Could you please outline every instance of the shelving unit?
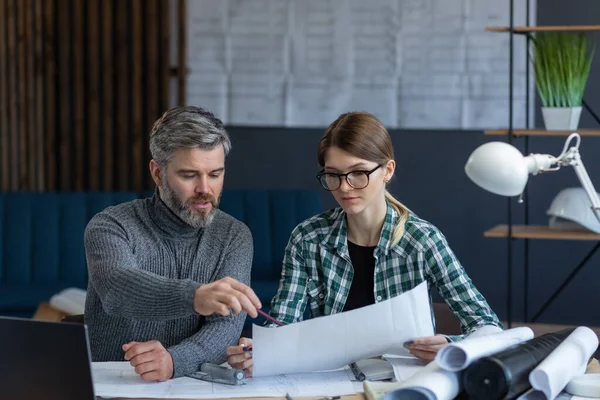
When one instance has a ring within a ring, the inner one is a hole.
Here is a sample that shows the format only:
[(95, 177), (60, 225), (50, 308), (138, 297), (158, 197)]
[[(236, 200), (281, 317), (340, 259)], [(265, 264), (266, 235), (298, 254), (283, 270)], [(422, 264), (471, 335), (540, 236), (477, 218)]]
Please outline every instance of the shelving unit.
[[(512, 238), (519, 239), (543, 239), (566, 240), (585, 240), (600, 241), (600, 235), (590, 231), (578, 230), (557, 230), (544, 225), (512, 225)], [(509, 226), (504, 224), (502, 225), (498, 225), (483, 233), (485, 237), (498, 238), (508, 238)]]
[(564, 26), (532, 26), (508, 27), (486, 27), (485, 30), (492, 32), (509, 32), (520, 33), (539, 32), (546, 31), (544, 32), (557, 31), (600, 31), (600, 26), (596, 25), (566, 25)]
[[(516, 225), (512, 223), (512, 198), (507, 199), (507, 225), (498, 225), (484, 232), (484, 236), (490, 238), (507, 238), (507, 319), (508, 327), (512, 327), (512, 241), (518, 239), (524, 240), (524, 302), (523, 307), (525, 323), (530, 322), (535, 322), (583, 267), (586, 263), (600, 247), (600, 235), (591, 232), (554, 230), (546, 226), (529, 225), (529, 210), (527, 205), (528, 191), (526, 186), (522, 198), (525, 203), (524, 218), (524, 225)], [(532, 318), (528, 320), (529, 254), (529, 240), (576, 240), (595, 241), (596, 245), (591, 250)], [(514, 0), (510, 0), (510, 25), (506, 27), (485, 27), (487, 32), (504, 32), (509, 34), (509, 114), (508, 129), (485, 130), (484, 135), (506, 136), (508, 143), (512, 145), (513, 139), (524, 139), (525, 154), (529, 154), (529, 138), (536, 136), (568, 136), (572, 131), (549, 131), (542, 129), (530, 129), (529, 123), (530, 95), (530, 66), (529, 57), (526, 57), (526, 96), (525, 103), (526, 111), (525, 118), (526, 124), (525, 129), (513, 129), (513, 113), (514, 101), (513, 97), (514, 67), (514, 39), (515, 35), (525, 36), (527, 54), (530, 50), (532, 37), (535, 32), (600, 31), (600, 25), (530, 26), (530, 0), (526, 1), (527, 12), (526, 17), (527, 26), (514, 26)], [(582, 136), (600, 136), (600, 130), (583, 129), (576, 131)], [(600, 125), (600, 117), (583, 101), (583, 106)]]
[[(512, 131), (513, 136), (517, 137), (518, 136), (567, 136), (574, 132), (571, 131), (551, 131), (540, 129), (533, 129), (523, 130), (519, 129)], [(600, 136), (600, 130), (580, 129), (576, 131), (582, 136)], [(494, 136), (508, 135), (509, 129), (497, 129), (495, 130), (485, 130), (484, 133), (486, 135), (496, 135)]]

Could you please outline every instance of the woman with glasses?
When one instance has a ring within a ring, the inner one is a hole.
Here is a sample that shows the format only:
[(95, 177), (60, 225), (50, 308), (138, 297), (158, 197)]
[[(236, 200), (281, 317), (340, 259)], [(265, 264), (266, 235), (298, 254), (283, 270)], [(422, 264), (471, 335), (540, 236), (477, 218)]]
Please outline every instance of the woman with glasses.
[[(323, 169), (317, 176), (322, 186), (333, 194), (340, 207), (325, 212), (300, 223), (292, 233), (285, 251), (282, 275), (278, 292), (272, 301), (270, 315), (287, 325), (301, 320), (308, 304), (313, 317), (337, 313), (365, 306), (394, 297), (415, 287), (424, 281), (436, 288), (460, 321), (463, 333), (468, 334), (484, 325), (502, 326), (495, 314), (472, 282), (455, 256), (442, 233), (432, 224), (416, 216), (386, 190), (395, 170), (394, 152), (390, 136), (383, 124), (373, 115), (362, 112), (353, 112), (342, 115), (328, 127), (318, 146), (318, 161)], [(433, 360), (437, 351), (451, 340), (459, 340), (461, 336), (438, 336), (414, 339), (408, 348), (415, 356), (427, 361)], [(252, 360), (250, 353), (242, 350), (251, 344), (251, 339), (241, 338), (240, 345), (227, 348), (229, 365), (251, 372)]]

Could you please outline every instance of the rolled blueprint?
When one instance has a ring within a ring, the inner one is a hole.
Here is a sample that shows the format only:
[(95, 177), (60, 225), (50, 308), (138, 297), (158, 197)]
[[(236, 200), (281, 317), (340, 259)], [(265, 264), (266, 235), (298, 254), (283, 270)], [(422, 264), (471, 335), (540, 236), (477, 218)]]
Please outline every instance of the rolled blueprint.
[(463, 340), (458, 342), (452, 343), (439, 350), (436, 356), (436, 360), (443, 369), (450, 371), (459, 371), (465, 369), (473, 362), (482, 357), (488, 356), (533, 338), (534, 336), (533, 331), (527, 327), (520, 327), (494, 333), (469, 336)]
[(522, 343), (518, 345), (487, 357), (481, 358), (473, 363), (464, 371), (463, 378), (464, 388), (470, 398), (480, 400), (513, 399), (530, 388), (529, 377), (530, 372), (573, 332), (575, 328), (571, 328), (552, 333), (546, 334)]
[(402, 383), (402, 387), (389, 393), (384, 396), (384, 400), (452, 400), (460, 393), (461, 387), (459, 373), (447, 371), (441, 368), (436, 361), (432, 361), (420, 371)]
[(584, 374), (589, 360), (596, 350), (598, 346), (598, 337), (592, 330), (586, 327), (578, 327), (549, 355), (529, 374), (529, 382), (533, 388), (543, 393), (546, 399), (554, 399), (565, 387), (573, 377)]

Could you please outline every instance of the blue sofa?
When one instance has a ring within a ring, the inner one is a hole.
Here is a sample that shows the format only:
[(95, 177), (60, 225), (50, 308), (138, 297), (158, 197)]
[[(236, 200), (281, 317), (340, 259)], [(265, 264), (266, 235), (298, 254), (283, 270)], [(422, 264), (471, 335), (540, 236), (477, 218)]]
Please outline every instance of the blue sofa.
[[(12, 192), (0, 194), (0, 315), (31, 316), (40, 302), (48, 301), (51, 296), (68, 287), (87, 288), (87, 272), (83, 242), (83, 233), (88, 222), (95, 214), (112, 205), (151, 195), (153, 193), (115, 192), (71, 193), (42, 193)], [(252, 276), (252, 286), (266, 308), (277, 289), (280, 276), (283, 253), (291, 231), (298, 222), (322, 211), (321, 192), (311, 191), (225, 190), (222, 195), (220, 208), (248, 225), (253, 235), (255, 246)]]

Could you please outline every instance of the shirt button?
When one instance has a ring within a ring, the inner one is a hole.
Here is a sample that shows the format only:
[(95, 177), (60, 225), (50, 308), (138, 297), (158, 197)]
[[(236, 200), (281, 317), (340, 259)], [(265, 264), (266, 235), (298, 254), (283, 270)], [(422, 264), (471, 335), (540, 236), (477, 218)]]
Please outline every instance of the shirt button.
[(324, 294), (320, 294), (319, 297), (319, 298), (323, 298), (324, 296)]
[(379, 301), (383, 300), (382, 299), (382, 296), (377, 296), (376, 300)]
[(375, 270), (375, 272), (379, 272), (379, 267), (376, 267)]

